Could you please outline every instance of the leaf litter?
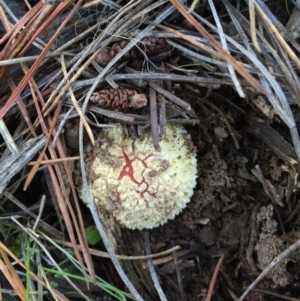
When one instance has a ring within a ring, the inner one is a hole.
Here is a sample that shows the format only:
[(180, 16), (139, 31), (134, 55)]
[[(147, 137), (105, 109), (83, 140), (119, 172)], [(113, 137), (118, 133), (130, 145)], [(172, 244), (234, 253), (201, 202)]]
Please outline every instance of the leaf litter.
[[(260, 0), (240, 3), (231, 1), (150, 1), (54, 1), (18, 0), (17, 8), (5, 0), (0, 0), (1, 35), (0, 72), (1, 163), (0, 167), (1, 207), (1, 285), (4, 294), (18, 295), (23, 301), (28, 290), (43, 292), (45, 300), (51, 300), (51, 295), (59, 300), (66, 300), (66, 290), (74, 290), (69, 300), (104, 298), (152, 300), (299, 300), (299, 217), (298, 184), (300, 149), (298, 132), (300, 95), (299, 90), (299, 55), (297, 6), (292, 4), (264, 2)], [(91, 213), (78, 199), (76, 188), (78, 175), (82, 176), (86, 186), (84, 159), (86, 146), (94, 144), (98, 132), (108, 127), (122, 126), (125, 136), (135, 139), (151, 130), (153, 145), (157, 150), (168, 123), (184, 125), (197, 148), (197, 185), (191, 200), (179, 216), (160, 227), (147, 231), (128, 230), (119, 226), (107, 212), (98, 212), (88, 191)], [(30, 264), (30, 273), (25, 274), (23, 262), (35, 261), (24, 253), (17, 259), (9, 249), (19, 237), (14, 231), (23, 233), (20, 249), (24, 248), (27, 239), (40, 256), (39, 261), (44, 271), (38, 274), (38, 266)], [(90, 100), (100, 91), (130, 91), (148, 98), (142, 106), (121, 108), (120, 93), (106, 92), (105, 108)], [(88, 246), (84, 229), (94, 225), (98, 228), (102, 239), (95, 246)], [(49, 268), (66, 259), (59, 280), (55, 282)], [(57, 245), (66, 245), (74, 254), (72, 261)], [(161, 254), (159, 259), (150, 259), (157, 253)], [(108, 282), (97, 282), (99, 276)], [(141, 255), (149, 255), (148, 263)], [(72, 272), (81, 279), (72, 279)], [(13, 261), (19, 262), (19, 266), (11, 265)], [(12, 277), (18, 271), (21, 277)]]

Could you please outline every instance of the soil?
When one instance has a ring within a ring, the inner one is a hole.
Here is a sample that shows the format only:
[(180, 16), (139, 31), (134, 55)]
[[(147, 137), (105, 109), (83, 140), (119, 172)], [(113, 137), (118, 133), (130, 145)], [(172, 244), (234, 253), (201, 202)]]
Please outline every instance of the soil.
[[(149, 231), (151, 242), (151, 249), (154, 254), (176, 245), (180, 245), (183, 251), (188, 249), (188, 253), (181, 256), (181, 251), (168, 262), (156, 266), (158, 275), (168, 300), (204, 300), (219, 256), (225, 252), (225, 260), (215, 287), (213, 300), (231, 300), (230, 294), (235, 293), (238, 297), (256, 277), (267, 267), (269, 263), (299, 237), (299, 223), (300, 219), (297, 182), (292, 188), (293, 194), (287, 201), (285, 196), (292, 176), (288, 169), (298, 169), (294, 166), (288, 166), (261, 141), (249, 133), (244, 125), (245, 117), (230, 106), (215, 98), (209, 98), (218, 107), (222, 109), (223, 116), (206, 107), (203, 111), (197, 103), (192, 104), (201, 121), (199, 126), (190, 127), (190, 132), (198, 149), (198, 180), (194, 195), (184, 211), (172, 221), (156, 229)], [(257, 288), (267, 291), (292, 296), (300, 296), (300, 288), (297, 282), (300, 275), (300, 252), (296, 251), (291, 257), (284, 260), (263, 279)], [(142, 263), (122, 262), (138, 290), (144, 293), (146, 300), (156, 300), (157, 296), (147, 269), (142, 269)], [(145, 248), (144, 231), (130, 231), (123, 228), (117, 253), (141, 254)], [(281, 194), (281, 203), (273, 203), (253, 171), (257, 166), (261, 169), (265, 180), (270, 182), (276, 193)], [(245, 300), (282, 300), (281, 297), (271, 297), (262, 293), (252, 292)], [(227, 117), (234, 134), (238, 139), (239, 149), (223, 121)], [(247, 112), (253, 111), (247, 103), (242, 108)], [(273, 125), (284, 131), (279, 122), (274, 122)], [(231, 99), (235, 104), (239, 105), (240, 99)], [(133, 265), (129, 270), (128, 265)]]
[[(220, 256), (225, 253), (225, 258), (214, 288), (213, 300), (231, 300), (233, 295), (240, 296), (243, 292), (270, 263), (273, 259), (286, 249), (300, 237), (299, 233), (300, 215), (299, 209), (297, 173), (299, 168), (298, 164), (291, 164), (284, 160), (284, 156), (279, 156), (264, 142), (266, 133), (273, 128), (272, 148), (284, 151), (279, 142), (283, 138), (292, 157), (294, 156), (285, 126), (276, 117), (269, 119), (253, 106), (251, 99), (246, 102), (237, 97), (230, 97), (230, 89), (215, 91), (208, 97), (209, 101), (192, 98), (182, 85), (181, 93), (188, 97), (193, 110), (200, 120), (200, 124), (186, 127), (197, 149), (198, 170), (197, 183), (192, 199), (184, 210), (174, 219), (159, 227), (148, 231), (129, 230), (119, 227), (114, 236), (117, 254), (135, 255), (145, 255), (145, 234), (150, 235), (151, 253), (157, 253), (178, 245), (181, 250), (168, 255), (155, 265), (158, 277), (168, 300), (205, 300), (214, 270)], [(254, 291), (249, 294), (246, 300), (281, 300), (282, 295), (295, 297), (300, 296), (300, 288), (298, 282), (300, 274), (300, 251), (296, 251), (277, 266), (261, 281)], [(157, 300), (157, 293), (150, 276), (146, 261), (128, 261), (122, 260), (121, 264), (134, 285), (146, 300)], [(109, 267), (104, 272), (106, 279), (120, 288), (126, 290), (111, 264), (105, 260)], [(253, 134), (258, 125), (265, 127)], [(279, 297), (270, 296), (269, 293), (278, 293)], [(229, 99), (231, 103), (222, 100)]]

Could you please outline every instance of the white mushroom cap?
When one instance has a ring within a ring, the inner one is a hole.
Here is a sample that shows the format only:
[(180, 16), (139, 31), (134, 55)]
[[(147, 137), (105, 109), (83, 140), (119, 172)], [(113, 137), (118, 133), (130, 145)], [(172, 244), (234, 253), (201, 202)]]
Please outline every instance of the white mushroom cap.
[(153, 228), (165, 223), (169, 219), (173, 219), (186, 205), (190, 201), (196, 182), (197, 173), (195, 149), (185, 129), (181, 126), (168, 125), (165, 137), (160, 140), (160, 152), (154, 149), (150, 132), (136, 140), (122, 137), (122, 127), (111, 128), (102, 132), (95, 147), (87, 159), (87, 166), (89, 185), (90, 190), (99, 209), (110, 213), (122, 225), (131, 229)]

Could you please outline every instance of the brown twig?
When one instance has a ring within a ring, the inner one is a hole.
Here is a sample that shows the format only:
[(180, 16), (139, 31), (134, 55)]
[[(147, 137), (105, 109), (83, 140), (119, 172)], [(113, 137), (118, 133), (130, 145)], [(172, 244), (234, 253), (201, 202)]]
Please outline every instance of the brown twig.
[[(50, 164), (61, 163), (65, 161), (74, 161), (79, 160), (80, 157), (79, 156), (75, 156), (75, 157), (58, 158), (57, 159), (43, 160), (40, 161), (40, 164)], [(27, 165), (31, 166), (36, 164), (36, 161), (31, 161), (33, 162), (29, 162)]]
[(225, 253), (223, 253), (219, 259), (214, 271), (209, 287), (205, 301), (210, 301), (212, 297), (214, 288), (217, 278), (218, 273), (225, 258)]
[(158, 131), (158, 125), (157, 106), (157, 101), (156, 92), (150, 85), (149, 90), (149, 94), (150, 110), (151, 128), (153, 143), (154, 147), (156, 150), (160, 150), (159, 144)]
[[(158, 73), (150, 72), (152, 73), (140, 72), (136, 72), (138, 73), (122, 74), (114, 74), (110, 76), (112, 79), (117, 80), (141, 79), (149, 80), (153, 79), (155, 80), (159, 79), (166, 80), (182, 82), (186, 82), (193, 83), (202, 84), (206, 86), (215, 85), (221, 85), (219, 84), (232, 86), (232, 81), (227, 79), (209, 78), (205, 77), (201, 77), (189, 75), (168, 74), (162, 73)], [(244, 81), (244, 82), (240, 83), (245, 86), (249, 84)], [(92, 79), (91, 82), (93, 81)]]
[(266, 290), (258, 289), (253, 289), (254, 292), (258, 292), (266, 295), (273, 296), (279, 299), (279, 300), (296, 301), (300, 301), (300, 299), (299, 298), (295, 298), (291, 297), (281, 294), (280, 294)]
[[(155, 265), (159, 265), (170, 262), (174, 260), (173, 255), (168, 255), (170, 256), (165, 256), (165, 257), (153, 260), (153, 264)], [(176, 253), (178, 258), (185, 255), (190, 253), (192, 251), (190, 250), (181, 250)], [(143, 269), (144, 268), (148, 268), (148, 264), (146, 262), (142, 264)], [(176, 251), (178, 250), (173, 250)]]
[(109, 117), (123, 122), (133, 123), (135, 120), (136, 119), (132, 116), (119, 112), (115, 112), (108, 110), (103, 109), (96, 106), (89, 106), (89, 110), (98, 114), (101, 115)]

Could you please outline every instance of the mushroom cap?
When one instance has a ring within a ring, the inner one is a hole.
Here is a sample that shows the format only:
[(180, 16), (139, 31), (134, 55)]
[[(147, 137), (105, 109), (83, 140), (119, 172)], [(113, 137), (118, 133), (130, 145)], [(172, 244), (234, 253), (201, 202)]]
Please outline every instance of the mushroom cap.
[[(189, 202), (196, 184), (197, 169), (195, 149), (186, 131), (182, 126), (168, 125), (166, 129), (166, 135), (160, 141), (160, 152), (154, 149), (150, 131), (139, 138), (135, 140), (123, 137), (121, 126), (102, 131), (93, 150), (89, 153), (86, 162), (90, 190), (99, 209), (110, 213), (122, 225), (131, 229), (153, 228), (165, 223), (170, 219), (174, 218)], [(82, 190), (82, 199), (85, 199)]]

